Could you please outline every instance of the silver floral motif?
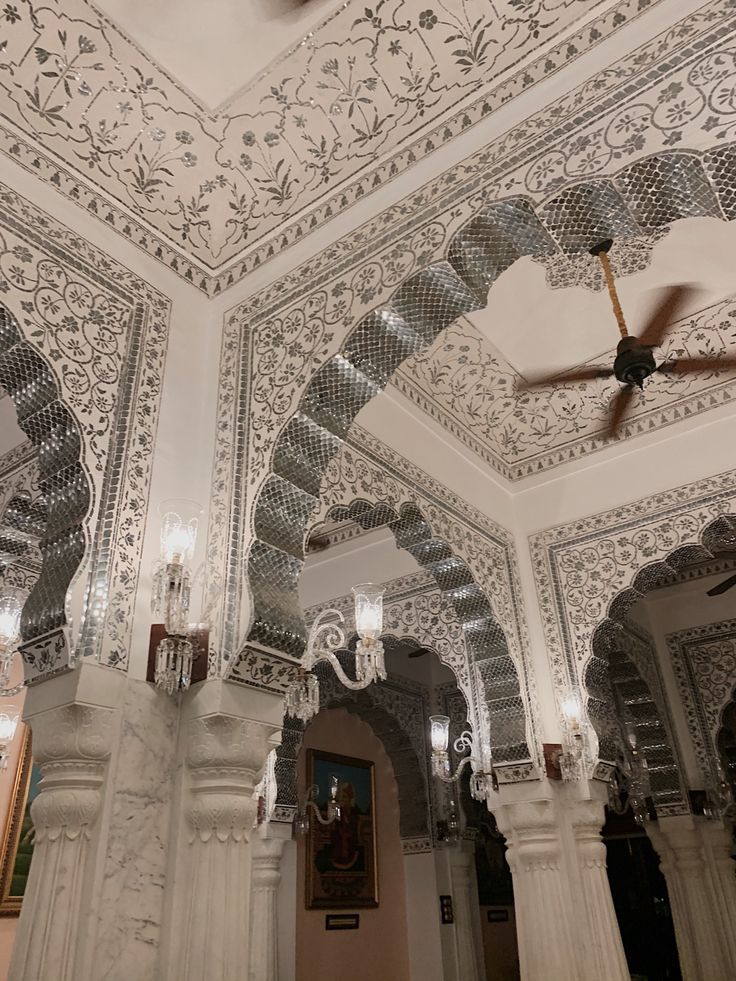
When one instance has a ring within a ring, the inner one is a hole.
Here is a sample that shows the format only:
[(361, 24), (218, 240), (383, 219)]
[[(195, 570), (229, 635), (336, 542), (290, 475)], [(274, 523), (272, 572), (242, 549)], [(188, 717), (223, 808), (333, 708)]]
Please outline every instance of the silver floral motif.
[(704, 780), (716, 787), (720, 781), (716, 741), (724, 707), (733, 696), (736, 686), (736, 620), (725, 620), (669, 634), (666, 638), (667, 648), (671, 657), (687, 721), (688, 728)]
[[(49, 161), (60, 189), (81, 198), (90, 195), (90, 176), (115, 213), (113, 225), (212, 293), (274, 254), (275, 238), (294, 241), (506, 102), (572, 61), (660, 0), (623, 0), (555, 46), (552, 41), (568, 30), (591, 0), (537, 1), (528, 9), (500, 16), (480, 0), (429, 7), (382, 0), (368, 17), (345, 7), (328, 19), (309, 45), (299, 45), (215, 115), (178, 87), (83, 0), (62, 14), (31, 4), (9, 33), (6, 52), (15, 79), (8, 96), (15, 128), (52, 142), (66, 157), (74, 177)], [(198, 168), (189, 167), (174, 155), (168, 165), (152, 159), (138, 133), (189, 132), (200, 148)], [(269, 134), (278, 136), (279, 155), (269, 160), (269, 173), (261, 175), (240, 166), (242, 132), (253, 132), (262, 143)], [(160, 228), (161, 238), (153, 243), (127, 221), (113, 200), (121, 188), (132, 206)], [(679, 42), (718, 19), (717, 12), (691, 19), (681, 30)], [(488, 79), (483, 95), (453, 117), (454, 107)], [(676, 99), (662, 122), (680, 121), (683, 114)], [(529, 55), (539, 44), (546, 45), (545, 54), (530, 63)], [(211, 220), (214, 214), (229, 214), (225, 228)], [(425, 131), (409, 146), (399, 146), (418, 129)], [(229, 266), (216, 281), (209, 271), (217, 266)], [(52, 79), (47, 66), (54, 60), (61, 66)], [(185, 243), (184, 250), (170, 248), (171, 240)], [(342, 184), (339, 194), (329, 193), (334, 184)], [(601, 84), (615, 85), (620, 79), (612, 77)], [(166, 173), (175, 167), (176, 183)], [(377, 152), (386, 159), (374, 166)], [(642, 59), (630, 69), (640, 71)]]
[[(59, 373), (59, 394), (75, 418), (81, 438), (82, 457), (77, 457), (95, 482), (94, 506), (84, 522), (89, 551), (86, 568), (98, 603), (89, 605), (77, 650), (80, 655), (99, 654), (103, 663), (126, 668), (134, 599), (142, 542), (142, 521), (147, 508), (150, 470), (167, 333), (169, 303), (161, 294), (11, 190), (0, 186), (0, 294), (9, 311), (15, 315), (25, 343), (53, 365), (64, 362), (65, 370)], [(39, 623), (46, 623), (54, 604), (45, 595), (38, 604)], [(38, 664), (50, 665), (48, 649)], [(90, 45), (79, 41), (84, 55)], [(64, 606), (64, 595), (53, 600)], [(70, 446), (61, 445), (60, 451), (69, 453)]]

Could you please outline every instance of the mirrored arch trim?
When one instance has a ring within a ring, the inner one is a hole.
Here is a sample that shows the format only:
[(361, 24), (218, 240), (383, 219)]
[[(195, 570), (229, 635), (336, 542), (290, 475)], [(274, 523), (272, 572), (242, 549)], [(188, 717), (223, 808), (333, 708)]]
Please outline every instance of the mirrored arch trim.
[[(723, 714), (733, 697), (733, 679), (736, 675), (736, 618), (701, 625), (667, 634), (665, 639), (674, 670), (698, 764), (704, 781), (716, 787), (719, 779), (718, 762), (718, 734), (724, 722)], [(733, 720), (733, 707), (729, 712), (729, 721)]]
[(630, 732), (635, 735), (638, 749), (647, 761), (652, 800), (658, 817), (690, 812), (689, 799), (674, 728), (670, 715), (658, 662), (655, 641), (643, 628), (631, 622), (607, 621), (596, 630), (592, 640), (592, 655), (584, 671), (584, 690), (587, 697), (586, 710), (599, 741), (598, 756), (600, 763), (615, 765), (623, 754), (625, 742)]
[[(42, 558), (40, 573), (25, 603), (21, 620), (22, 648), (28, 678), (47, 672), (49, 664), (37, 659), (32, 642), (68, 626), (67, 592), (82, 562), (87, 544), (85, 522), (92, 500), (92, 492), (88, 474), (82, 462), (84, 455), (79, 427), (61, 396), (56, 380), (48, 361), (24, 337), (17, 319), (5, 305), (0, 303), (0, 384), (15, 404), (18, 424), (36, 450), (39, 472), (39, 483), (45, 506), (39, 529), (39, 548)], [(59, 642), (41, 647), (45, 654), (52, 653), (51, 671), (69, 664), (71, 651)], [(17, 517), (20, 518), (19, 499), (15, 497)], [(11, 516), (11, 524), (16, 528), (19, 522)]]
[(608, 684), (607, 650), (614, 644), (632, 606), (653, 589), (672, 582), (684, 567), (697, 561), (707, 562), (722, 552), (732, 552), (736, 538), (736, 472), (729, 471), (546, 531), (529, 539), (539, 602), (555, 687), (560, 699), (570, 687), (590, 685), (593, 697)]
[[(367, 528), (384, 525), (392, 532), (398, 546), (406, 549), (433, 578), (462, 627), (468, 658), (468, 695), (479, 726), (489, 733), (500, 779), (527, 779), (535, 772), (538, 751), (535, 731), (538, 717), (515, 550), (511, 535), (376, 439), (358, 429), (329, 467), (319, 510), (310, 516), (312, 527), (329, 516), (350, 519)], [(287, 562), (296, 588), (282, 591), (279, 571), (267, 568), (275, 553), (265, 550), (254, 554), (263, 557), (266, 605), (255, 609), (266, 612), (249, 641), (287, 650), (292, 657), (301, 655), (304, 631), (297, 586), (302, 563), (294, 554), (277, 553), (279, 560)], [(280, 630), (287, 624), (291, 633), (286, 638), (270, 631), (269, 620)], [(356, 491), (361, 497), (350, 500)]]
[[(103, 664), (123, 670), (127, 668), (133, 613), (167, 345), (170, 301), (145, 281), (11, 189), (0, 185), (0, 262), (14, 274), (3, 279), (2, 384), (13, 398), (18, 418), (36, 452), (49, 516), (42, 550), (54, 551), (58, 570), (52, 574), (46, 562), (24, 613), (25, 658), (36, 665), (26, 676), (33, 681), (69, 664), (73, 656), (97, 656)], [(73, 583), (80, 582), (81, 616), (75, 610), (74, 637), (70, 633), (65, 606)], [(55, 372), (57, 362), (66, 364), (64, 372)]]

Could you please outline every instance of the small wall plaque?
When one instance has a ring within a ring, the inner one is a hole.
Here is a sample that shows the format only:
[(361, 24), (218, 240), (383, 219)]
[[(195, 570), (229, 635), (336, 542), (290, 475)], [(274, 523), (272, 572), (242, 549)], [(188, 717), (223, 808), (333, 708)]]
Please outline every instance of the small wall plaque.
[(487, 912), (487, 918), (488, 922), (509, 922), (509, 911), (506, 909), (489, 909)]
[(560, 757), (562, 754), (562, 744), (544, 743), (543, 748), (546, 775), (548, 779), (558, 781), (562, 780), (562, 776), (560, 764)]
[(450, 924), (454, 923), (454, 917), (452, 897), (451, 895), (440, 895), (439, 900), (440, 898), (441, 923), (444, 924)]
[(326, 914), (325, 919), (325, 930), (348, 930), (359, 929), (359, 914)]

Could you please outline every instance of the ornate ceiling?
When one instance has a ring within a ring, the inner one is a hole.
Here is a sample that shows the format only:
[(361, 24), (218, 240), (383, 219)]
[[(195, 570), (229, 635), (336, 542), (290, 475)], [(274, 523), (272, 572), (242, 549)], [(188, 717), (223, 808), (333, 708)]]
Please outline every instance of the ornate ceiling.
[[(556, 254), (546, 259), (522, 259), (502, 275), (490, 292), (486, 309), (459, 319), (429, 348), (405, 362), (391, 384), (507, 478), (517, 480), (553, 466), (567, 463), (608, 445), (605, 435), (607, 405), (619, 387), (615, 379), (572, 385), (549, 385), (529, 393), (516, 393), (519, 380), (584, 364), (612, 365), (618, 333), (597, 262), (587, 254)], [(664, 235), (660, 233), (636, 239), (622, 239), (611, 254), (624, 309), (633, 332), (643, 322), (656, 294), (653, 289), (674, 282), (694, 282), (700, 287), (695, 306), (672, 330), (658, 358), (722, 356), (736, 347), (736, 304), (730, 297), (733, 286), (729, 257), (736, 246), (736, 228), (706, 219), (693, 219)], [(646, 385), (624, 433), (627, 438), (644, 434), (732, 400), (736, 394), (736, 375), (702, 370), (686, 377), (657, 377)]]
[[(382, 0), (371, 6), (355, 2), (311, 5), (299, 14), (280, 5), (219, 1), (205, 15), (188, 4), (134, 4), (105, 0), (103, 13), (86, 0), (66, 0), (62, 6), (20, 1), (5, 6), (2, 21), (4, 151), (204, 289), (214, 289), (211, 274), (232, 268), (229, 278), (237, 278), (398, 175), (501, 106), (565, 67), (662, 0), (471, 0), (428, 4), (426, 0)], [(191, 19), (209, 22), (192, 32)], [(121, 19), (125, 32), (105, 15)]]

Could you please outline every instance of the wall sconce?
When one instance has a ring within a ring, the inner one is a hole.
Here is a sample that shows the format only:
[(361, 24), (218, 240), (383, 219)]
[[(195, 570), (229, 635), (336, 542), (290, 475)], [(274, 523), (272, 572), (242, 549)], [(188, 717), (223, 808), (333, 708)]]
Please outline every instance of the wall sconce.
[(160, 558), (154, 569), (151, 602), (152, 614), (162, 617), (167, 636), (160, 641), (156, 650), (155, 684), (169, 694), (188, 689), (190, 684), (195, 648), (190, 635), (201, 628), (201, 624), (189, 624), (193, 575), (191, 568), (196, 543), (199, 519), (203, 509), (194, 501), (173, 499), (162, 502), (161, 509)]
[(383, 588), (372, 584), (363, 584), (353, 587), (356, 629), (359, 636), (355, 656), (355, 681), (346, 675), (334, 651), (347, 646), (343, 626), (345, 621), (341, 612), (334, 609), (325, 610), (316, 618), (310, 630), (300, 672), (286, 691), (286, 710), (288, 716), (297, 718), (306, 723), (319, 711), (319, 683), (313, 672), (315, 665), (323, 661), (330, 663), (343, 686), (354, 691), (362, 690), (375, 681), (386, 679), (384, 649), (380, 638), (383, 622)]
[(22, 611), (27, 595), (24, 591), (14, 587), (3, 587), (0, 591), (0, 697), (11, 697), (19, 693), (25, 685), (25, 680), (11, 688), (7, 687), (11, 674), (13, 661), (17, 651), (17, 644), (20, 639), (20, 624)]
[(589, 757), (589, 727), (584, 718), (582, 701), (578, 693), (572, 692), (563, 698), (560, 706), (562, 719), (562, 752), (559, 758), (559, 762), (562, 780), (568, 782), (581, 780), (587, 778), (588, 766), (591, 761)]
[(446, 844), (453, 844), (460, 840), (460, 821), (458, 815), (456, 804), (454, 799), (450, 799), (446, 819), (437, 821), (436, 833), (437, 841)]
[(315, 784), (309, 788), (304, 802), (299, 806), (297, 814), (294, 820), (294, 829), (297, 835), (305, 835), (310, 829), (310, 814), (314, 816), (322, 826), (328, 826), (341, 818), (341, 807), (337, 800), (339, 789), (339, 781), (337, 775), (330, 775), (330, 795), (327, 805), (327, 814), (324, 818), (315, 802), (319, 792), (319, 787)]
[(458, 781), (465, 766), (470, 765), (473, 772), (470, 781), (471, 796), (477, 801), (487, 801), (492, 791), (497, 791), (498, 785), (495, 773), (493, 769), (490, 744), (486, 741), (480, 747), (474, 734), (466, 729), (453, 743), (456, 753), (462, 753), (470, 749), (470, 754), (461, 760), (455, 773), (451, 773), (448, 749), (449, 743), (449, 717), (442, 715), (432, 715), (430, 719), (430, 733), (432, 774), (444, 782), (453, 783)]
[(4, 770), (7, 768), (8, 756), (8, 748), (15, 735), (20, 717), (20, 709), (15, 706), (9, 706), (0, 712), (0, 770)]

